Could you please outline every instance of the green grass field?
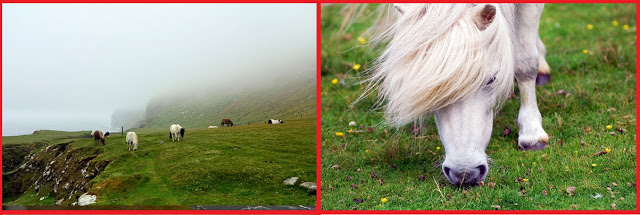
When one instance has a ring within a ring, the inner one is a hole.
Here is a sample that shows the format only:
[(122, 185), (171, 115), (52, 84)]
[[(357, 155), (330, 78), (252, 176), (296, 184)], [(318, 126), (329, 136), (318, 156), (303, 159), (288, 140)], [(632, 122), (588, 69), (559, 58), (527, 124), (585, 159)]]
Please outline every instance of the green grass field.
[[(377, 16), (376, 5), (354, 7), (353, 15), (345, 22), (345, 15), (351, 9), (340, 3), (322, 6), (322, 209), (329, 210), (560, 210), (636, 210), (636, 81), (635, 4), (547, 4), (541, 18), (540, 27), (541, 37), (547, 48), (547, 59), (552, 69), (552, 81), (546, 85), (537, 87), (537, 99), (543, 119), (543, 126), (550, 137), (550, 146), (540, 151), (517, 151), (517, 128), (516, 121), (519, 105), (519, 96), (509, 100), (495, 118), (491, 140), (486, 152), (492, 160), (484, 186), (466, 187), (453, 187), (441, 172), (444, 152), (433, 119), (428, 118), (420, 136), (411, 134), (410, 124), (397, 130), (386, 125), (380, 110), (372, 109), (377, 99), (371, 95), (350, 107), (366, 88), (360, 82), (366, 77), (364, 71), (371, 67), (371, 62), (383, 49), (360, 43), (357, 38), (361, 36), (368, 42), (372, 36), (365, 33)], [(501, 135), (505, 126), (513, 130), (508, 136)], [(609, 148), (610, 152), (599, 157), (594, 154)], [(348, 127), (350, 120), (358, 123), (357, 127)], [(622, 133), (615, 130), (618, 126), (628, 132)], [(356, 63), (362, 65), (359, 70), (352, 69)], [(370, 129), (374, 132), (350, 132)], [(563, 89), (567, 94), (557, 93)]]
[[(203, 205), (212, 206), (257, 205), (315, 205), (316, 197), (298, 186), (290, 187), (283, 185), (282, 181), (289, 177), (297, 176), (302, 181), (316, 181), (316, 158), (315, 143), (316, 123), (315, 118), (303, 118), (288, 121), (284, 124), (277, 125), (259, 124), (213, 129), (186, 127), (185, 137), (179, 142), (171, 142), (168, 135), (168, 126), (164, 129), (137, 129), (139, 144), (137, 151), (128, 151), (123, 136), (118, 133), (108, 137), (106, 146), (98, 146), (91, 139), (78, 137), (73, 133), (51, 132), (47, 135), (60, 137), (67, 133), (69, 139), (59, 138), (44, 144), (49, 145), (72, 141), (71, 149), (88, 152), (95, 151), (100, 152), (95, 159), (110, 161), (107, 167), (96, 177), (91, 180), (93, 184), (88, 192), (97, 195), (97, 206), (123, 205), (128, 206), (182, 206)], [(56, 199), (42, 188), (38, 195), (33, 190), (19, 196), (3, 197), (3, 205), (52, 206)], [(17, 137), (3, 137), (3, 147), (32, 143), (40, 139), (37, 134)], [(10, 178), (3, 177), (6, 183)]]

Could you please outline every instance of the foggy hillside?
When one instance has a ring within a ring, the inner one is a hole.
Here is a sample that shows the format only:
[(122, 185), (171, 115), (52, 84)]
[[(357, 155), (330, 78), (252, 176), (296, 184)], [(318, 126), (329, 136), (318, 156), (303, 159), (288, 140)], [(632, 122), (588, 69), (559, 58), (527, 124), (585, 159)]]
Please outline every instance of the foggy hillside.
[[(143, 117), (134, 111), (127, 114), (123, 112), (114, 113), (112, 127), (119, 128), (118, 123), (124, 125), (125, 129), (135, 127), (145, 127), (158, 128), (167, 127), (172, 124), (179, 124), (185, 127), (206, 127), (212, 125), (219, 126), (222, 118), (229, 118), (234, 122), (234, 126), (258, 123), (264, 123), (269, 119), (280, 119), (284, 120), (305, 117), (316, 117), (316, 99), (315, 94), (316, 88), (315, 77), (310, 73), (305, 74), (295, 73), (288, 77), (278, 79), (281, 81), (263, 81), (263, 84), (257, 83), (250, 83), (242, 85), (238, 85), (221, 90), (216, 85), (199, 91), (184, 91), (177, 95), (155, 96), (147, 105)], [(124, 120), (123, 115), (130, 118)]]

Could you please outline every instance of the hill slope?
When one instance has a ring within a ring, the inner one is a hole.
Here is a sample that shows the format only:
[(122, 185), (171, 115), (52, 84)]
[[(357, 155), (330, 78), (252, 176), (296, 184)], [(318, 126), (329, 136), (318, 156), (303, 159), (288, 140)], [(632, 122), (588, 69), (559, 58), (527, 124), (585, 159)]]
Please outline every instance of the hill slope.
[(163, 128), (176, 123), (186, 127), (198, 127), (203, 128), (213, 124), (219, 126), (222, 118), (229, 118), (237, 125), (242, 125), (258, 123), (264, 123), (269, 119), (281, 119), (285, 121), (305, 117), (315, 117), (316, 100), (315, 96), (316, 86), (314, 78), (300, 81), (278, 83), (268, 86), (240, 89), (227, 89), (217, 92), (212, 90), (196, 94), (194, 93), (187, 95), (170, 97), (168, 96), (156, 98), (150, 101), (146, 109), (146, 119), (142, 127)]

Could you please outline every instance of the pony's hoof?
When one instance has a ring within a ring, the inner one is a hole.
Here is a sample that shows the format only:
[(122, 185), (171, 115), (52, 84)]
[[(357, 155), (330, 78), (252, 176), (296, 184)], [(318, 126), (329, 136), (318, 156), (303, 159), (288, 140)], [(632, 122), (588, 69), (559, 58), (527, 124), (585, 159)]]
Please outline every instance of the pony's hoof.
[(537, 143), (530, 145), (519, 145), (519, 147), (521, 150), (530, 151), (540, 150), (544, 149), (547, 145), (546, 143), (541, 142), (537, 142)]
[(545, 85), (550, 82), (550, 74), (538, 74), (536, 78), (536, 85)]

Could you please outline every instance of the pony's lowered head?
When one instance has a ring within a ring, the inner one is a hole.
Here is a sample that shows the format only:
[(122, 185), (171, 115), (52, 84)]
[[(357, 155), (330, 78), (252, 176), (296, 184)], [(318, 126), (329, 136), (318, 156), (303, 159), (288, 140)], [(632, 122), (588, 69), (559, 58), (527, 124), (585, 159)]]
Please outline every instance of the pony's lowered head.
[(441, 169), (452, 184), (476, 184), (483, 181), (489, 169), (487, 156), (485, 151), (491, 135), (494, 111), (502, 103), (512, 90), (514, 76), (513, 71), (513, 50), (507, 21), (496, 4), (395, 4), (396, 14), (395, 21), (377, 40), (388, 42), (383, 53), (377, 60), (370, 78), (369, 93), (377, 86), (380, 100), (384, 101), (385, 118), (394, 126), (398, 127), (430, 114), (434, 115), (441, 140), (446, 149), (446, 157)]

